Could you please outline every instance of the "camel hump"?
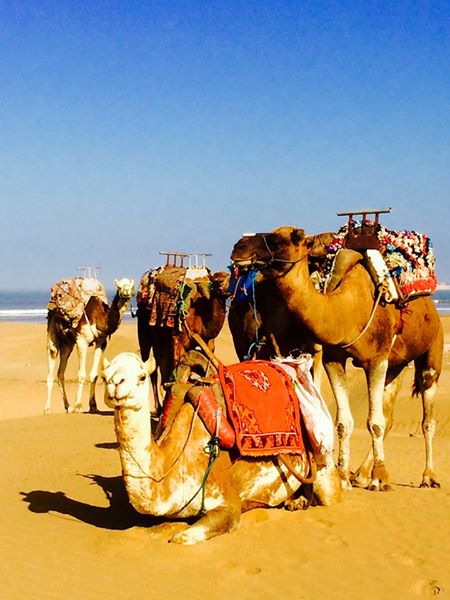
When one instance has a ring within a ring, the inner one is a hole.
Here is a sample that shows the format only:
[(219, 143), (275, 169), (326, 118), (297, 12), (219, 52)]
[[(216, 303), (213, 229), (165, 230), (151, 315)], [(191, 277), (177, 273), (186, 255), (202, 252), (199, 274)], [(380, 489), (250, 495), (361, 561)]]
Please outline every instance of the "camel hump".
[(336, 253), (329, 279), (326, 283), (325, 292), (329, 293), (333, 291), (337, 288), (351, 268), (353, 268), (357, 263), (363, 259), (363, 255), (359, 252), (350, 249), (342, 248)]

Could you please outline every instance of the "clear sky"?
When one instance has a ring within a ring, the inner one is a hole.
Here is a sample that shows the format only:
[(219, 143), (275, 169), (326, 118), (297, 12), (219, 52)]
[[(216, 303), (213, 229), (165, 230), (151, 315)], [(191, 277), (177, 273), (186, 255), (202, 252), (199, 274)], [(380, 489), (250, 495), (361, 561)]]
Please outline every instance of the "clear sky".
[(390, 229), (411, 229), (427, 233), (434, 243), (439, 280), (450, 281), (450, 2), (437, 0), (406, 1), (160, 0), (3, 0), (0, 4), (0, 289), (46, 289), (59, 278), (74, 276), (79, 265), (102, 265), (100, 276), (108, 288), (115, 277), (139, 277), (147, 269), (161, 264), (160, 250), (214, 253), (209, 265), (215, 270), (227, 269), (231, 248), (243, 231), (268, 231), (280, 225), (296, 225), (311, 233), (336, 229), (345, 221), (335, 212), (351, 209), (391, 206), (393, 211), (381, 221)]

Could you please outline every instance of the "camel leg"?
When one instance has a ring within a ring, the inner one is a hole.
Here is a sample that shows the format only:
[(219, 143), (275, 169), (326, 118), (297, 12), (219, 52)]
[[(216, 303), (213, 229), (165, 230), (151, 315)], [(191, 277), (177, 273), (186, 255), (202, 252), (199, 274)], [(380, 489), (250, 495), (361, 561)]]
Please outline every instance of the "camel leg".
[(82, 336), (79, 336), (76, 343), (77, 347), (79, 362), (78, 376), (77, 377), (78, 384), (75, 405), (72, 411), (69, 407), (69, 412), (74, 412), (78, 413), (81, 412), (82, 406), (82, 399), (83, 387), (86, 380), (86, 365), (88, 345), (87, 344)]
[(59, 351), (57, 347), (49, 337), (47, 345), (48, 360), (47, 387), (47, 399), (46, 404), (44, 410), (44, 414), (51, 414), (51, 402), (52, 392), (54, 384), (55, 378), (55, 372)]
[(429, 361), (421, 357), (415, 361), (415, 379), (414, 392), (421, 394), (423, 410), (422, 431), (424, 436), (426, 459), (426, 463), (421, 485), (421, 487), (440, 487), (440, 484), (435, 474), (433, 466), (433, 458), (432, 443), (436, 428), (436, 422), (434, 416), (434, 398), (436, 393), (439, 376), (439, 371), (432, 367)]
[(338, 469), (342, 482), (343, 489), (351, 489), (350, 474), (350, 440), (354, 425), (354, 420), (350, 410), (348, 389), (347, 385), (345, 369), (345, 358), (341, 361), (333, 361), (328, 359), (324, 353), (324, 367), (327, 374), (337, 403), (336, 428), (339, 442), (338, 453)]
[(95, 390), (102, 356), (106, 347), (106, 342), (101, 344), (96, 344), (93, 357), (93, 362), (89, 377), (90, 382), (89, 405), (89, 413), (96, 413), (98, 412), (95, 395)]
[(73, 349), (73, 343), (68, 345), (64, 345), (60, 350), (60, 360), (58, 369), (57, 374), (57, 382), (62, 395), (64, 406), (66, 412), (70, 412), (70, 407), (67, 396), (65, 386), (65, 373), (68, 361)]
[(384, 460), (384, 437), (386, 429), (386, 421), (383, 410), (383, 394), (385, 383), (388, 364), (387, 358), (378, 361), (370, 365), (366, 371), (366, 375), (368, 387), (369, 407), (369, 413), (367, 421), (367, 427), (371, 436), (374, 461), (372, 472), (372, 478), (368, 488), (373, 491), (389, 489), (388, 480), (388, 474), (385, 467)]
[[(404, 375), (403, 366), (399, 368), (388, 372), (386, 378), (387, 382), (389, 380), (384, 389), (383, 400), (383, 409), (386, 422), (386, 426), (384, 436), (385, 440), (393, 425), (393, 413), (394, 405), (403, 381)], [(365, 458), (351, 479), (353, 486), (358, 487), (367, 488), (371, 481), (371, 475), (373, 467), (373, 451), (371, 447), (367, 453)]]
[(239, 502), (232, 502), (225, 505), (217, 507), (209, 511), (193, 525), (174, 535), (170, 541), (176, 543), (190, 545), (203, 541), (224, 533), (228, 533), (235, 529), (238, 525), (240, 520), (240, 506)]

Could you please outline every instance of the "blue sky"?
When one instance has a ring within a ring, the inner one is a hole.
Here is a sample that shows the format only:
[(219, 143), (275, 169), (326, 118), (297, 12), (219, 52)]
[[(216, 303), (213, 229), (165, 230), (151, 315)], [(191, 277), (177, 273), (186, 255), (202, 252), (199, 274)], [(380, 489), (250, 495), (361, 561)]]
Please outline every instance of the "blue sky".
[(227, 268), (231, 248), (243, 231), (266, 231), (285, 224), (301, 226), (309, 233), (337, 229), (344, 221), (335, 214), (348, 209), (392, 206), (392, 213), (382, 219), (387, 228), (425, 231), (434, 243), (439, 280), (450, 281), (450, 4), (446, 1), (303, 1), (105, 1), (3, 1), (0, 5), (0, 149), (1, 249), (0, 289), (46, 289), (59, 278), (74, 276), (78, 265), (101, 265), (100, 277), (108, 288), (113, 277), (139, 277), (147, 269), (161, 264), (160, 250), (214, 253), (209, 265), (216, 271)]

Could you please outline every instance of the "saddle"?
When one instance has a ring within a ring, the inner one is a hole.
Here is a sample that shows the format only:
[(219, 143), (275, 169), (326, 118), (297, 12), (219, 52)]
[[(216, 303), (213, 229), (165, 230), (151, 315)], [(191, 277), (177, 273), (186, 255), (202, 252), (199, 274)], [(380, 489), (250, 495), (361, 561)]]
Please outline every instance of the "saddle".
[(96, 297), (103, 303), (107, 305), (108, 301), (106, 292), (102, 284), (96, 278), (80, 277), (76, 277), (71, 279), (63, 279), (54, 284), (51, 288), (50, 293), (50, 300), (47, 306), (49, 311), (53, 311), (59, 316), (70, 323), (72, 327), (76, 327), (81, 319), (85, 308), (91, 297)]

